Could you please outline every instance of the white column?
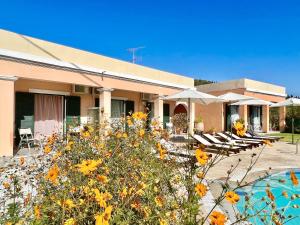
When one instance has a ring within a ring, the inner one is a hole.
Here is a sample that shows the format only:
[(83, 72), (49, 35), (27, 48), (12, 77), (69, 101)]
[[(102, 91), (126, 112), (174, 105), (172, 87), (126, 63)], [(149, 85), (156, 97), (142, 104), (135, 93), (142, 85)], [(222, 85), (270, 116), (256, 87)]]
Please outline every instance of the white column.
[(163, 125), (163, 101), (162, 97), (164, 96), (157, 96), (154, 100), (154, 117), (159, 120), (160, 124)]
[(1, 106), (0, 115), (0, 156), (13, 156), (14, 138), (14, 130), (15, 110), (15, 93), (14, 82), (18, 79), (15, 77), (10, 77), (0, 76), (0, 108)]
[(268, 133), (269, 131), (269, 107), (267, 104), (266, 106), (262, 106), (262, 131)]
[(100, 91), (99, 100), (99, 113), (100, 113), (99, 117), (101, 122), (107, 121), (109, 122), (111, 115), (111, 93), (113, 90), (114, 89), (106, 88), (100, 88), (99, 91)]

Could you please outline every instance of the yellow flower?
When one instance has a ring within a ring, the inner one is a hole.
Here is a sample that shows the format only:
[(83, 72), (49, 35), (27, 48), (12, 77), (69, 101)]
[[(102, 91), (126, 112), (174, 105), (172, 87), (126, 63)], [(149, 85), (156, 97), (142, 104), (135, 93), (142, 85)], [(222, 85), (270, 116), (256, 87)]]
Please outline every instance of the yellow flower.
[(202, 184), (197, 184), (195, 188), (195, 190), (200, 197), (202, 197), (206, 195), (207, 189), (206, 185)]
[(237, 195), (234, 191), (230, 191), (226, 193), (225, 196), (226, 200), (233, 204), (236, 204), (239, 200), (240, 198), (238, 194)]
[(227, 220), (226, 216), (220, 212), (216, 211), (214, 211), (209, 215), (210, 223), (212, 225), (225, 225), (225, 224)]
[(109, 225), (109, 221), (111, 217), (112, 207), (113, 206), (108, 206), (102, 214), (98, 215), (95, 216), (95, 225)]
[(52, 149), (47, 143), (44, 148), (44, 153), (48, 154), (49, 153), (53, 150)]
[(57, 165), (54, 165), (48, 172), (47, 177), (46, 175), (46, 179), (50, 181), (54, 184), (57, 184), (57, 179), (59, 175), (59, 169)]
[(123, 189), (120, 193), (120, 197), (123, 199), (127, 196), (128, 192), (127, 193), (127, 188), (123, 188)]
[(74, 144), (74, 142), (73, 141), (69, 141), (66, 147), (65, 148), (66, 151), (70, 151), (72, 148)]
[(41, 217), (40, 207), (36, 205), (35, 207), (34, 205), (34, 215), (36, 219), (40, 219)]
[(102, 163), (102, 160), (100, 159), (98, 160), (83, 160), (81, 164), (77, 164), (76, 166), (77, 166), (79, 171), (85, 175), (89, 175), (89, 174), (97, 169), (98, 165)]
[(111, 194), (107, 192), (103, 193), (102, 192), (100, 193), (101, 192), (97, 189), (93, 189), (94, 195), (95, 193), (95, 198), (98, 203), (100, 206), (101, 207), (106, 208), (107, 204), (106, 201), (107, 203), (107, 201), (112, 199), (112, 195)]
[(128, 119), (127, 122), (128, 126), (132, 126), (133, 124), (133, 123), (131, 119)]
[(71, 218), (67, 220), (64, 222), (64, 225), (75, 225), (76, 223), (75, 219), (73, 218)]
[(159, 219), (159, 224), (162, 225), (168, 225), (167, 221), (163, 219)]
[(109, 180), (108, 180), (107, 176), (103, 175), (97, 175), (97, 180), (102, 183), (104, 184), (108, 183)]
[(116, 136), (119, 140), (122, 136), (122, 133), (121, 132), (117, 132)]
[(127, 138), (128, 137), (127, 133), (123, 133), (123, 138)]
[(75, 207), (75, 206), (74, 202), (70, 199), (66, 199), (68, 200), (65, 200), (64, 205), (68, 208), (70, 209)]
[(196, 149), (195, 154), (197, 160), (199, 164), (204, 165), (207, 163), (208, 158), (207, 154), (200, 149)]
[(234, 128), (236, 131), (237, 135), (243, 137), (245, 135), (246, 129), (243, 123), (239, 122), (237, 122), (234, 124)]
[(6, 222), (5, 225), (14, 225), (10, 222)]
[(147, 114), (146, 114), (142, 112), (136, 112), (132, 115), (132, 119), (133, 118), (137, 120), (146, 120), (147, 118)]
[(155, 202), (157, 206), (162, 207), (164, 203), (164, 199), (160, 196), (156, 196), (158, 197), (155, 197)]
[(144, 136), (145, 132), (145, 130), (144, 129), (140, 129), (139, 131), (139, 135), (140, 137)]
[(54, 161), (59, 158), (62, 154), (62, 153), (63, 152), (59, 151), (53, 156), (52, 160)]

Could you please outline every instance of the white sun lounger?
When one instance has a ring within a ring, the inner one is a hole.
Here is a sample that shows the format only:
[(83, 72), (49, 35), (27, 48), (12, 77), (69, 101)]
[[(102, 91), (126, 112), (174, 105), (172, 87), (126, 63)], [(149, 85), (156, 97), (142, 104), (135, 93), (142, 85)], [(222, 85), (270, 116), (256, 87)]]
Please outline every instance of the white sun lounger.
[(256, 141), (244, 140), (233, 139), (225, 134), (221, 132), (217, 133), (220, 137), (228, 141), (228, 142), (232, 142), (241, 143), (248, 144), (254, 146), (258, 146), (262, 143)]
[(205, 133), (207, 134), (203, 134), (203, 136), (204, 136), (215, 144), (224, 144), (226, 145), (239, 147), (243, 149), (250, 147), (251, 147), (250, 145), (246, 144), (239, 144), (231, 141), (231, 143), (227, 142), (223, 142), (214, 137), (213, 135), (209, 134)]
[(242, 138), (230, 132), (226, 131), (225, 134), (228, 135), (228, 136), (233, 138), (237, 140), (238, 140), (253, 141), (258, 142), (262, 144), (263, 142), (263, 140), (250, 138)]

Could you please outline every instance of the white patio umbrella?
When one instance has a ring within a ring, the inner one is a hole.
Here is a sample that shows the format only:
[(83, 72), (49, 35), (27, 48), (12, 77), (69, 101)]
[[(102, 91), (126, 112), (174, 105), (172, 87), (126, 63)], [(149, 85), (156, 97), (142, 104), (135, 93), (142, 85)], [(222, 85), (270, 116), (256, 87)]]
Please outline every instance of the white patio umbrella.
[(249, 100), (245, 100), (239, 101), (235, 103), (230, 104), (232, 105), (267, 105), (271, 106), (273, 103), (271, 102), (259, 99), (251, 99)]
[(271, 107), (282, 107), (291, 106), (292, 108), (292, 143), (294, 143), (294, 107), (296, 106), (300, 106), (300, 99), (294, 98), (290, 98), (288, 99), (287, 99), (281, 102), (273, 104)]
[[(189, 113), (188, 122), (192, 121), (191, 120), (191, 112), (190, 114), (191, 108), (191, 103), (198, 103), (206, 105), (212, 103), (218, 102), (222, 102), (223, 100), (218, 97), (198, 91), (194, 89), (187, 89), (178, 93), (165, 97), (164, 100), (170, 100), (186, 102), (188, 103), (188, 115)], [(191, 127), (188, 128), (191, 129)]]
[[(252, 97), (244, 95), (231, 92), (228, 92), (228, 93), (218, 96), (220, 99), (224, 99), (224, 103), (225, 102), (229, 104), (232, 104), (240, 101), (251, 100), (255, 98), (253, 97)], [(232, 122), (233, 122), (231, 118), (230, 119), (230, 129), (232, 135)]]

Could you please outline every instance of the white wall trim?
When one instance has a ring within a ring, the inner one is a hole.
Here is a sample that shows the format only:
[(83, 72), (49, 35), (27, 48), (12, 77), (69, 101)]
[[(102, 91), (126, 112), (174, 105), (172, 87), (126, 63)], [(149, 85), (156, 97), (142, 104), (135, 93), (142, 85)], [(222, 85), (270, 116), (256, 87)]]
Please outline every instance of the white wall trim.
[(257, 93), (260, 93), (270, 95), (276, 96), (285, 97), (288, 95), (286, 94), (278, 93), (270, 91), (265, 91), (252, 88), (246, 88), (246, 91)]
[(112, 100), (120, 100), (127, 101), (128, 99), (129, 98), (121, 97), (111, 97)]
[(114, 72), (87, 66), (57, 60), (43, 57), (37, 56), (30, 54), (13, 51), (4, 49), (0, 49), (0, 56), (24, 60), (41, 63), (70, 69), (84, 71), (97, 74), (99, 76), (113, 77), (121, 79), (129, 80), (133, 80), (141, 82), (146, 83), (154, 84), (164, 86), (177, 88), (182, 89), (193, 88), (193, 87), (162, 81), (155, 80), (134, 75)]
[(14, 81), (18, 80), (18, 77), (14, 76), (6, 76), (0, 75), (0, 80), (13, 81)]
[(70, 92), (58, 91), (49, 90), (43, 89), (29, 89), (29, 91), (30, 93), (43, 94), (57, 95), (61, 95), (68, 96), (70, 95)]

